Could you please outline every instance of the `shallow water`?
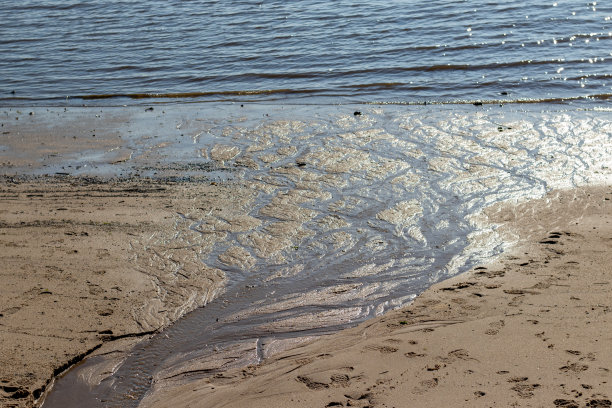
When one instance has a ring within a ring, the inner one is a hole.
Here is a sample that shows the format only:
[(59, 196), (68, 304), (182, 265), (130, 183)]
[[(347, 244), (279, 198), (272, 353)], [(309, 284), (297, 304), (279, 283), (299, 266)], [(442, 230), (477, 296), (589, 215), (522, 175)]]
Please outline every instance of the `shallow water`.
[(298, 2), (247, 0), (217, 1), (203, 0), (184, 2), (160, 0), (141, 2), (119, 0), (69, 1), (32, 0), (17, 2), (0, 1), (0, 79), (0, 106), (26, 105), (133, 104), (156, 95), (165, 99), (289, 101), (296, 103), (399, 102), (441, 102), (485, 100), (542, 100), (591, 96), (608, 99), (612, 93), (611, 69), (612, 5), (608, 2), (560, 0), (538, 3), (514, 0), (502, 2), (480, 1), (340, 1), (302, 0)]
[[(126, 133), (124, 149), (132, 149), (129, 160), (111, 165), (102, 160), (88, 162), (88, 171), (136, 173), (163, 176), (187, 168), (186, 175), (205, 174), (197, 164), (208, 163), (211, 177), (246, 183), (257, 192), (255, 204), (239, 213), (228, 214), (219, 209), (195, 209), (187, 214), (177, 214), (177, 228), (140, 245), (170, 245), (175, 238), (200, 246), (210, 235), (221, 236), (210, 251), (201, 254), (202, 263), (225, 270), (229, 280), (226, 292), (206, 307), (194, 311), (152, 339), (137, 346), (125, 359), (117, 362), (116, 371), (97, 386), (82, 381), (109, 361), (98, 356), (79, 366), (59, 380), (43, 406), (136, 406), (154, 382), (158, 384), (182, 382), (216, 373), (233, 366), (254, 363), (275, 350), (284, 340), (330, 332), (404, 304), (428, 287), (502, 251), (504, 244), (482, 213), (485, 207), (504, 200), (518, 201), (542, 196), (550, 189), (584, 184), (609, 183), (612, 179), (612, 112), (604, 107), (559, 105), (451, 106), (420, 107), (360, 105), (279, 107), (273, 105), (220, 106), (200, 105), (167, 106), (153, 115), (164, 120), (168, 130), (157, 131), (155, 152), (141, 148), (151, 143)], [(150, 112), (135, 108), (125, 129), (138, 125)], [(64, 162), (64, 167), (83, 165), (81, 156)]]

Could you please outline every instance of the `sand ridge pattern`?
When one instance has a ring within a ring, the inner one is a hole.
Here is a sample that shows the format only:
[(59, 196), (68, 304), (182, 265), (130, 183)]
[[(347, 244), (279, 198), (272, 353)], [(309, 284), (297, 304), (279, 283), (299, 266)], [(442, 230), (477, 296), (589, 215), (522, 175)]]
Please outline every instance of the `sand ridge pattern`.
[(162, 384), (141, 404), (145, 407), (186, 407), (197, 401), (206, 401), (209, 407), (258, 407), (281, 406), (319, 407), (347, 406), (368, 407), (401, 407), (410, 404), (421, 407), (459, 406), (464, 407), (513, 406), (610, 407), (612, 361), (610, 321), (612, 286), (612, 191), (609, 187), (555, 192), (543, 199), (515, 206), (499, 206), (488, 211), (492, 219), (508, 223), (502, 229), (525, 237), (516, 248), (494, 262), (433, 286), (407, 307), (339, 333), (287, 351), (271, 358), (261, 365), (226, 372), (219, 376), (186, 384), (176, 388), (165, 388)]
[[(258, 361), (276, 335), (326, 328), (333, 329), (379, 314), (412, 300), (418, 292), (501, 250), (505, 244), (481, 212), (488, 205), (506, 199), (521, 200), (541, 196), (548, 189), (609, 179), (611, 121), (602, 112), (528, 111), (493, 107), (484, 111), (472, 106), (457, 108), (424, 107), (362, 106), (358, 116), (345, 106), (295, 107), (252, 105), (225, 107), (193, 105), (153, 108), (132, 107), (107, 109), (34, 109), (31, 115), (5, 110), (2, 117), (5, 141), (0, 152), (0, 164), (7, 174), (82, 174), (87, 171), (127, 175), (136, 179), (154, 177), (188, 183), (179, 191), (160, 191), (157, 199), (165, 204), (160, 210), (171, 217), (143, 237), (120, 236), (112, 242), (129, 243), (130, 265), (147, 278), (146, 300), (129, 315), (143, 333), (155, 330), (215, 296), (224, 278), (245, 288), (230, 294), (236, 299), (249, 299), (244, 308), (218, 317), (218, 327), (233, 328), (245, 345), (236, 361)], [(112, 395), (90, 393), (93, 399), (132, 398), (134, 405), (147, 389), (150, 377), (163, 382), (165, 373), (179, 377), (182, 363), (187, 372), (209, 349), (184, 350), (185, 361), (153, 361), (155, 368), (126, 364), (115, 372), (121, 381), (109, 377), (107, 383), (113, 383)], [(539, 287), (502, 287), (518, 306), (522, 295), (542, 293)], [(508, 319), (500, 318), (489, 323), (485, 330), (492, 339), (507, 331)], [(454, 295), (451, 304), (466, 312), (478, 312), (480, 305)], [(121, 314), (106, 303), (95, 310), (100, 319), (117, 318)], [(207, 178), (210, 183), (204, 195), (188, 194), (191, 188)], [(423, 330), (435, 330), (439, 324), (457, 324), (457, 319), (423, 325)], [(62, 203), (51, 210), (61, 214), (73, 212)], [(113, 298), (94, 286), (87, 291)], [(496, 290), (497, 281), (487, 281), (487, 290)], [(210, 349), (223, 349), (227, 344), (213, 344)], [(240, 194), (232, 189), (240, 183)], [(554, 240), (542, 234), (540, 240)]]
[(188, 188), (181, 184), (141, 180), (114, 181), (64, 177), (25, 180), (3, 177), (0, 186), (0, 274), (3, 283), (0, 298), (0, 405), (5, 406), (30, 406), (43, 394), (52, 378), (86, 356), (96, 353), (112, 354), (161, 329), (187, 312), (212, 300), (223, 287), (225, 275), (222, 271), (201, 264), (200, 256), (211, 248), (218, 237), (209, 236), (207, 241), (192, 231), (176, 211), (188, 213), (195, 203), (201, 207), (211, 207), (211, 199), (218, 205), (226, 198), (226, 209), (248, 202), (251, 196), (239, 186), (224, 187), (190, 184)]

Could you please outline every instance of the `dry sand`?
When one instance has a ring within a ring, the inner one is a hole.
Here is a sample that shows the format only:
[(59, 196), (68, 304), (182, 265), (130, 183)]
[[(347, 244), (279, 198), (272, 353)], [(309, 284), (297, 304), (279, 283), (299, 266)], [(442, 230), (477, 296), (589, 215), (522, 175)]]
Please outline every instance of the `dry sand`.
[(221, 270), (207, 267), (200, 261), (216, 242), (225, 238), (224, 232), (201, 234), (191, 230), (189, 218), (204, 213), (227, 213), (245, 206), (252, 198), (251, 190), (229, 183), (221, 187), (208, 182), (184, 184), (143, 180), (105, 181), (67, 177), (20, 180), (4, 177), (0, 181), (0, 407), (33, 406), (55, 376), (74, 363), (93, 353), (110, 353), (161, 329), (187, 312), (210, 301), (223, 287), (225, 276)]
[(140, 405), (146, 407), (322, 407), (345, 406), (370, 407), (555, 407), (610, 407), (612, 397), (612, 328), (610, 324), (612, 297), (612, 189), (603, 187), (554, 192), (543, 199), (516, 205), (500, 205), (488, 210), (491, 221), (504, 225), (499, 230), (510, 240), (520, 237), (513, 249), (491, 263), (436, 285), (418, 297), (412, 305), (361, 325), (278, 354), (258, 366), (251, 366), (183, 385), (157, 383), (155, 389)]

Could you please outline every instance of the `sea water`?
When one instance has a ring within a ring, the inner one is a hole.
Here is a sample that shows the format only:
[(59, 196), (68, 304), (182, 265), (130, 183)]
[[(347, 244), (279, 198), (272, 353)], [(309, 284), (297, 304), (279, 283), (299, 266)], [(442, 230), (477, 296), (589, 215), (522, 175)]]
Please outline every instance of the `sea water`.
[(5, 106), (41, 104), (133, 104), (154, 98), (207, 101), (299, 101), (308, 103), (387, 102), (449, 102), (482, 100), (535, 101), (594, 97), (608, 100), (611, 94), (612, 6), (609, 2), (558, 0), (540, 2), (510, 1), (372, 0), (346, 1), (303, 0), (290, 2), (274, 0), (186, 1), (67, 0), (31, 0), (0, 3), (0, 104)]

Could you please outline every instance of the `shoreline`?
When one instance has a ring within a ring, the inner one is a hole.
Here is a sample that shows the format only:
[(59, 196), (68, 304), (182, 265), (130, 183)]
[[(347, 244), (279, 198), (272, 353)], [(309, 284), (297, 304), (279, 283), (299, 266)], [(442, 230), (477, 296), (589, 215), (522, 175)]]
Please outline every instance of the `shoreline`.
[(215, 377), (189, 382), (181, 386), (160, 380), (139, 406), (146, 408), (166, 406), (182, 407), (206, 400), (209, 407), (330, 406), (406, 406), (406, 400), (421, 407), (456, 406), (522, 406), (611, 407), (612, 351), (607, 345), (612, 338), (609, 326), (612, 292), (612, 189), (608, 186), (555, 191), (543, 198), (516, 205), (511, 204), (497, 205), (487, 211), (493, 222), (502, 223), (501, 229), (508, 237), (518, 234), (520, 243), (491, 263), (436, 284), (419, 296), (412, 304), (333, 335), (324, 337), (273, 356), (259, 365), (230, 370)]

